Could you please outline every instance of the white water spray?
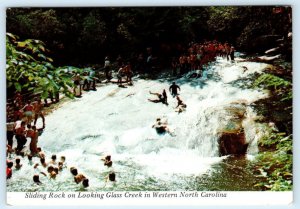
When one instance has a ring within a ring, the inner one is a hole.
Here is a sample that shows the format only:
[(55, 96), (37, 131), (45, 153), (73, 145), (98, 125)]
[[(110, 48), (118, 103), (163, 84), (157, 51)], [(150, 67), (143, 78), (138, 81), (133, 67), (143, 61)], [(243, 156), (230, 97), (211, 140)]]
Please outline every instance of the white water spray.
[[(207, 172), (211, 165), (221, 161), (218, 151), (218, 132), (227, 118), (223, 109), (238, 101), (245, 101), (249, 104), (267, 96), (264, 92), (236, 87), (233, 82), (241, 78), (245, 78), (254, 73), (260, 73), (267, 65), (258, 63), (231, 63), (219, 58), (216, 63), (210, 66), (201, 79), (192, 79), (187, 76), (175, 81), (181, 86), (180, 96), (187, 105), (186, 111), (179, 114), (175, 112), (176, 100), (168, 94), (169, 105), (151, 103), (146, 99), (155, 97), (148, 92), (161, 92), (165, 88), (167, 92), (171, 82), (166, 80), (152, 80), (134, 79), (134, 85), (127, 88), (119, 88), (113, 84), (108, 84), (100, 88), (95, 92), (87, 92), (82, 98), (69, 101), (46, 118), (46, 128), (39, 140), (39, 144), (45, 151), (48, 158), (53, 154), (66, 156), (67, 166), (75, 166), (91, 180), (89, 190), (104, 190), (108, 188), (118, 190), (156, 190), (160, 189), (175, 190), (190, 188), (184, 182), (179, 183), (182, 176), (197, 176)], [(8, 183), (8, 191), (26, 191), (30, 188), (37, 190), (53, 191), (58, 190), (66, 191), (78, 189), (68, 169), (64, 171), (54, 180), (42, 179), (45, 183), (41, 186), (32, 186), (32, 175), (36, 172), (29, 168), (26, 159), (22, 169), (14, 172), (12, 179)], [(248, 153), (253, 154), (257, 153), (256, 142), (259, 132), (251, 117), (256, 115), (251, 108), (247, 106), (247, 117), (244, 123), (246, 138), (250, 144)], [(117, 184), (113, 187), (108, 187), (104, 180), (104, 178), (110, 170), (104, 167), (100, 158), (107, 154), (111, 154), (113, 162), (113, 169), (117, 174)], [(172, 136), (168, 134), (160, 135), (151, 127), (159, 116), (168, 121), (169, 126), (176, 136)]]

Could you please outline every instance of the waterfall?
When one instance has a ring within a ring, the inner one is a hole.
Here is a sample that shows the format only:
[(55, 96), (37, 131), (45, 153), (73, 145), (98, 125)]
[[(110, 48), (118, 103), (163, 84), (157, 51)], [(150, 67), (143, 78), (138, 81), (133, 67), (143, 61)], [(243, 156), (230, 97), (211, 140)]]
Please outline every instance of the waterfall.
[[(86, 174), (90, 180), (89, 190), (103, 190), (107, 189), (103, 179), (109, 171), (100, 159), (104, 155), (111, 154), (113, 162), (113, 169), (117, 174), (117, 186), (112, 188), (118, 190), (177, 190), (183, 186), (188, 187), (185, 182), (181, 181), (182, 176), (200, 175), (208, 171), (214, 163), (220, 162), (223, 158), (219, 157), (218, 144), (218, 132), (229, 124), (225, 123), (231, 118), (226, 109), (235, 105), (242, 101), (245, 105), (246, 117), (243, 123), (246, 139), (249, 143), (248, 154), (255, 154), (257, 150), (256, 140), (262, 130), (257, 126), (254, 119), (256, 116), (249, 104), (268, 95), (264, 92), (240, 87), (234, 84), (238, 79), (245, 78), (254, 73), (261, 73), (268, 65), (260, 63), (240, 62), (232, 63), (218, 57), (217, 61), (206, 67), (202, 78), (198, 79), (189, 78), (189, 74), (174, 81), (181, 87), (180, 96), (187, 105), (186, 111), (179, 114), (175, 112), (176, 100), (168, 94), (169, 105), (157, 104), (148, 101), (147, 98), (156, 98), (148, 91), (161, 93), (164, 88), (168, 92), (171, 78), (155, 80), (134, 79), (134, 85), (126, 88), (119, 88), (114, 84), (109, 84), (102, 86), (95, 91), (85, 93), (82, 98), (66, 102), (46, 118), (46, 128), (44, 132), (39, 138), (39, 144), (44, 150), (48, 158), (53, 154), (66, 156), (67, 166), (76, 166), (80, 172)], [(30, 183), (35, 172), (29, 167), (27, 159), (23, 159), (23, 169), (14, 172), (13, 177), (8, 182), (8, 191), (25, 191), (30, 188), (35, 191), (76, 190), (77, 186), (73, 181), (68, 169), (62, 172), (56, 180), (42, 179), (46, 183), (41, 186), (32, 186)], [(174, 132), (175, 136), (168, 134), (158, 135), (152, 127), (158, 117), (168, 122), (168, 126)], [(41, 126), (40, 120), (37, 126)]]

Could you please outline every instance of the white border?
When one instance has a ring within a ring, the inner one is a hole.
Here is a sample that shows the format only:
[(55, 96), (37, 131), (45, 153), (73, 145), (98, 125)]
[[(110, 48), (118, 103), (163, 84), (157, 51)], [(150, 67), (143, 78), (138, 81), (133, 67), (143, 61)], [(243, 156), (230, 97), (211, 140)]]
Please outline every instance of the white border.
[[(97, 192), (97, 198), (84, 198), (84, 195), (88, 195), (93, 192), (85, 192), (81, 193), (75, 192), (41, 192), (37, 193), (33, 192), (33, 194), (38, 194), (40, 198), (29, 198), (25, 198), (27, 193), (19, 192), (8, 192), (7, 194), (8, 204), (16, 206), (20, 205), (33, 206), (63, 205), (72, 206), (84, 205), (93, 206), (110, 206), (108, 205), (121, 206), (127, 205), (134, 206), (141, 206), (145, 205), (150, 206), (155, 206), (159, 205), (164, 206), (203, 206), (212, 205), (221, 206), (226, 205), (239, 206), (243, 205), (252, 206), (271, 206), (269, 205), (278, 206), (284, 206), (291, 205), (293, 201), (293, 192), (211, 192), (213, 191), (205, 192), (206, 191), (200, 192), (171, 192), (173, 191), (163, 192), (148, 191), (146, 192)], [(162, 195), (167, 194), (173, 195), (168, 197), (153, 197), (153, 193), (158, 193)], [(188, 197), (182, 195), (182, 193), (187, 194), (191, 194), (194, 196)], [(145, 197), (145, 194), (149, 194), (151, 197)]]
[[(5, 104), (6, 98), (5, 69), (5, 30), (6, 25), (5, 18), (5, 13), (6, 7), (20, 7), (24, 6), (37, 7), (63, 7), (67, 6), (71, 7), (108, 6), (179, 6), (189, 6), (232, 5), (292, 5), (293, 11), (293, 56), (294, 104), (293, 106), (294, 110), (294, 146), (293, 144), (294, 150), (294, 197), (293, 206), (297, 206), (299, 199), (299, 162), (299, 142), (300, 136), (298, 131), (300, 126), (299, 119), (299, 104), (300, 99), (299, 95), (300, 87), (299, 77), (300, 79), (299, 50), (300, 44), (298, 35), (299, 29), (300, 12), (299, 5), (299, 1), (293, 0), (275, 0), (271, 1), (261, 0), (239, 0), (241, 1), (231, 0), (214, 1), (206, 0), (202, 1), (196, 0), (181, 0), (177, 1), (171, 0), (158, 0), (154, 1), (146, 0), (129, 0), (125, 1), (115, 0), (104, 1), (94, 0), (31, 0), (32, 1), (25, 0), (21, 1), (15, 0), (0, 0), (0, 21), (1, 25), (0, 30), (0, 65), (1, 69), (0, 74), (0, 127), (0, 135), (2, 139), (6, 138), (5, 129)], [(275, 202), (282, 198), (281, 193), (258, 192), (260, 193), (256, 196), (251, 193), (236, 192), (234, 195), (234, 200), (239, 199), (245, 201), (245, 206), (242, 207), (247, 207), (246, 202), (254, 203), (258, 200), (268, 198), (267, 196), (271, 195), (271, 201)], [(4, 172), (5, 168), (4, 158), (5, 160), (5, 140), (1, 140), (1, 158), (4, 162), (0, 164), (2, 172), (0, 172), (1, 179), (0, 184), (0, 204), (1, 208), (6, 208), (6, 182)], [(156, 204), (150, 203), (152, 209), (154, 205), (166, 205), (159, 202)], [(146, 202), (142, 202), (144, 207), (148, 206)], [(169, 201), (167, 205), (171, 205), (174, 201)], [(191, 206), (190, 201), (189, 200), (186, 205)], [(261, 206), (259, 207), (255, 206), (255, 208), (265, 208)], [(218, 205), (215, 200), (213, 205)], [(112, 206), (117, 204), (108, 204)], [(26, 206), (18, 208), (27, 208)], [(59, 206), (55, 206), (54, 208), (59, 208)], [(108, 206), (102, 205), (104, 208)], [(24, 201), (20, 201), (21, 204)], [(21, 195), (20, 193), (16, 195)]]

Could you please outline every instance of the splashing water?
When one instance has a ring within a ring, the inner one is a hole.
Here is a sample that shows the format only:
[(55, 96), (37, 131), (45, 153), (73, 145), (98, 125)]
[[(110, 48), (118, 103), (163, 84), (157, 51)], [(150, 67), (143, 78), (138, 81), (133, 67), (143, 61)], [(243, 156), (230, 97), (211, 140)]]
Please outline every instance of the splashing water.
[[(254, 73), (260, 73), (268, 65), (259, 63), (232, 63), (218, 57), (216, 62), (207, 67), (202, 78), (195, 79), (189, 78), (190, 73), (175, 81), (181, 87), (180, 96), (187, 105), (186, 111), (179, 114), (175, 112), (176, 100), (168, 94), (169, 106), (148, 102), (147, 98), (156, 98), (148, 92), (161, 92), (165, 88), (167, 92), (171, 82), (165, 79), (152, 80), (134, 79), (134, 85), (127, 88), (120, 88), (110, 83), (94, 92), (87, 92), (82, 98), (69, 101), (46, 118), (46, 128), (39, 140), (39, 144), (44, 150), (48, 160), (52, 154), (62, 155), (66, 156), (67, 168), (60, 173), (55, 180), (51, 180), (46, 177), (40, 177), (43, 184), (39, 186), (32, 184), (32, 175), (38, 171), (33, 169), (24, 157), (22, 170), (13, 171), (13, 177), (7, 183), (8, 191), (76, 191), (84, 189), (74, 182), (69, 170), (71, 166), (77, 167), (80, 173), (84, 174), (89, 178), (90, 184), (89, 191), (102, 190), (192, 190), (200, 189), (194, 185), (200, 175), (207, 175), (226, 157), (219, 157), (218, 148), (218, 131), (227, 119), (224, 109), (235, 102), (244, 101), (248, 104), (267, 96), (264, 92), (236, 87), (231, 82), (241, 78), (245, 78)], [(257, 150), (256, 142), (261, 130), (254, 121), (255, 115), (251, 107), (246, 107), (247, 116), (243, 123), (247, 140), (250, 144), (247, 154), (255, 154)], [(175, 135), (158, 135), (152, 126), (158, 116), (168, 121), (168, 125)], [(117, 175), (117, 182), (113, 184), (105, 183), (104, 178), (113, 169)], [(113, 167), (109, 169), (105, 167), (100, 158), (108, 154), (112, 155)], [(215, 188), (200, 188), (208, 190)]]

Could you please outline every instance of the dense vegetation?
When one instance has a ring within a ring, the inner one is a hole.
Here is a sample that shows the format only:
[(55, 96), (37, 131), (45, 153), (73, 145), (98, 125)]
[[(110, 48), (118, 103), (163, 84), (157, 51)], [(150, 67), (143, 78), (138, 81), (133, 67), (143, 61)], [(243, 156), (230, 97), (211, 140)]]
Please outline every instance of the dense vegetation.
[(268, 69), (268, 71), (257, 78), (254, 83), (254, 87), (258, 87), (266, 89), (270, 91), (270, 96), (267, 100), (259, 101), (258, 103), (257, 110), (264, 116), (265, 122), (271, 121), (270, 125), (267, 129), (265, 135), (260, 139), (258, 143), (260, 150), (260, 152), (254, 164), (256, 174), (264, 178), (261, 182), (256, 185), (257, 186), (264, 190), (281, 191), (287, 191), (292, 189), (292, 183), (293, 177), (292, 172), (293, 146), (292, 115), (293, 111), (292, 104), (292, 81), (291, 70), (288, 66), (283, 69), (279, 67), (275, 67), (272, 69)]
[(284, 37), (291, 30), (290, 13), (290, 7), (280, 7), (282, 12), (276, 12), (276, 7), (265, 6), (261, 7), (230, 7), (220, 6), (218, 7), (144, 7), (86, 8), (13, 8), (7, 9), (7, 31), (17, 35), (24, 39), (36, 39), (44, 41), (52, 52), (55, 63), (73, 65), (82, 65), (90, 63), (99, 63), (103, 64), (104, 56), (109, 55), (114, 59), (120, 54), (125, 58), (130, 59), (134, 58), (137, 54), (145, 52), (146, 47), (152, 47), (162, 62), (167, 61), (169, 57), (181, 53), (190, 42), (200, 42), (205, 39), (210, 40), (227, 41), (237, 47), (239, 51), (250, 51), (255, 52), (267, 49), (275, 42), (265, 37)]
[(61, 67), (54, 67), (52, 63), (53, 59), (47, 56), (49, 50), (47, 49), (42, 41), (33, 39), (27, 39), (24, 41), (20, 41), (17, 36), (7, 32), (6, 39), (6, 74), (8, 98), (12, 97), (16, 91), (19, 92), (28, 93), (32, 95), (39, 95), (43, 98), (54, 97), (58, 94), (62, 93), (69, 97), (73, 97), (72, 90), (73, 85), (72, 77), (74, 73), (82, 75), (90, 70), (89, 68), (81, 69), (69, 66)]

